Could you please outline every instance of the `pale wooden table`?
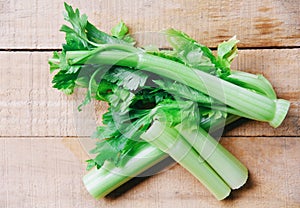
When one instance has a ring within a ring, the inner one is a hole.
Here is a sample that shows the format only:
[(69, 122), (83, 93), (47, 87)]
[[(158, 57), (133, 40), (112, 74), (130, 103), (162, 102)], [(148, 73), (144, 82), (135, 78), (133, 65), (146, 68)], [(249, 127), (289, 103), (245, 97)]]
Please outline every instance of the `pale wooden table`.
[(240, 54), (232, 67), (255, 73), (262, 73), (271, 81), (279, 97), (291, 100), (291, 110), (281, 127), (274, 129), (264, 123), (246, 122), (226, 133), (221, 142), (241, 160), (249, 168), (250, 178), (246, 186), (242, 189), (234, 192), (230, 198), (221, 202), (217, 201), (188, 173), (177, 165), (167, 171), (149, 178), (138, 184), (120, 196), (94, 200), (84, 189), (81, 178), (85, 172), (84, 160), (88, 157), (82, 150), (76, 137), (72, 99), (51, 88), (47, 59), (51, 56), (51, 51), (60, 48), (64, 35), (57, 31), (63, 22), (63, 1), (6, 0), (0, 2), (0, 66), (1, 70), (0, 95), (0, 207), (11, 208), (53, 207), (70, 208), (113, 207), (286, 207), (300, 207), (300, 128), (299, 124), (300, 86), (300, 5), (298, 0), (267, 0), (253, 1), (245, 0), (159, 1), (139, 0), (133, 1), (110, 0), (94, 1), (70, 1), (75, 7), (79, 7), (81, 11), (88, 14), (90, 21), (107, 31), (121, 19), (131, 27), (132, 32), (153, 31), (173, 27), (184, 31), (204, 44), (214, 48), (222, 41), (236, 34), (240, 42)]

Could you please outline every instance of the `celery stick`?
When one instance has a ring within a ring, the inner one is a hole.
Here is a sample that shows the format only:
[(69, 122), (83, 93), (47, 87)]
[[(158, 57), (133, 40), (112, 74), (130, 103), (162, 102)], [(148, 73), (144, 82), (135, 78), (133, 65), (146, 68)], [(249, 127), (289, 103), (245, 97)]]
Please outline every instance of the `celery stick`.
[[(91, 195), (96, 198), (101, 198), (105, 196), (112, 191), (149, 168), (153, 166), (168, 157), (168, 155), (157, 148), (149, 144), (147, 144), (137, 151), (134, 157), (130, 160), (122, 167), (116, 167), (111, 163), (105, 163), (105, 165), (99, 169), (94, 168), (86, 174), (83, 178), (83, 182), (86, 188)], [(201, 128), (213, 132), (219, 129), (224, 127), (224, 124), (227, 125), (237, 120), (239, 117), (232, 115), (228, 115), (225, 121), (221, 119), (211, 121), (210, 119), (201, 123)]]
[(135, 156), (128, 161), (124, 167), (115, 167), (114, 163), (107, 162), (99, 169), (93, 169), (83, 177), (83, 182), (86, 188), (91, 195), (96, 198), (100, 198), (103, 197), (112, 191), (139, 174), (143, 172), (164, 159), (168, 157), (168, 155), (156, 148), (149, 144), (145, 145), (137, 152)]
[(286, 116), (289, 106), (289, 102), (284, 100), (271, 99), (263, 95), (241, 87), (199, 70), (195, 70), (180, 63), (152, 55), (141, 52), (128, 52), (135, 47), (128, 46), (127, 51), (124, 50), (124, 46), (122, 46), (121, 51), (115, 50), (108, 51), (97, 49), (90, 51), (86, 51), (85, 56), (83, 51), (68, 51), (66, 54), (69, 64), (73, 65), (80, 64), (104, 64), (125, 66), (134, 67), (138, 69), (152, 72), (165, 77), (172, 77), (173, 80), (180, 82), (200, 91), (245, 114), (238, 116), (244, 116), (253, 119), (267, 122), (274, 127), (278, 127)]
[(154, 146), (167, 153), (176, 161), (183, 167), (189, 171), (193, 175), (219, 200), (226, 198), (230, 193), (230, 188), (219, 176), (203, 159), (183, 137), (173, 128), (166, 127), (164, 124), (158, 121), (154, 121), (150, 128), (146, 132), (141, 135), (141, 138)]
[(188, 124), (182, 122), (175, 127), (180, 133), (193, 147), (203, 158), (219, 175), (232, 189), (236, 189), (242, 186), (246, 181), (248, 177), (248, 172), (246, 167), (235, 157), (227, 150), (213, 138), (204, 130), (202, 128), (194, 129), (189, 128)]

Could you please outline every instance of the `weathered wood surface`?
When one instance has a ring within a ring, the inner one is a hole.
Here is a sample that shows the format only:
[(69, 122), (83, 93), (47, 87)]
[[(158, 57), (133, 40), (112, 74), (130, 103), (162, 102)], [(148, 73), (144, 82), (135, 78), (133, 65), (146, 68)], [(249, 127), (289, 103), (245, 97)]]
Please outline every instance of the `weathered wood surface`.
[[(133, 33), (149, 31), (159, 31), (166, 28), (173, 27), (184, 31), (205, 44), (211, 47), (215, 47), (218, 43), (235, 35), (241, 40), (241, 46), (250, 47), (285, 46), (300, 46), (300, 26), (299, 28), (300, 5), (298, 0), (263, 0), (257, 1), (235, 0), (217, 0), (203, 1), (193, 0), (189, 1), (181, 0), (154, 1), (144, 0), (139, 1), (105, 0), (98, 1), (70, 0), (69, 3), (79, 8), (84, 13), (88, 14), (90, 20), (105, 31), (109, 32), (110, 28), (122, 19), (131, 27)], [(40, 1), (28, 0), (26, 1), (14, 0), (9, 1), (3, 0), (0, 3), (0, 23), (1, 27), (0, 34), (0, 48), (5, 49), (43, 49), (56, 48), (60, 47), (63, 40), (63, 34), (58, 31), (63, 21), (62, 13), (63, 9), (63, 1), (55, 0), (50, 3), (47, 1)]]
[[(161, 173), (142, 181), (129, 182), (125, 187), (132, 187), (127, 191), (117, 191), (105, 199), (95, 201), (85, 190), (81, 180), (86, 171), (84, 161), (87, 157), (74, 135), (88, 136), (94, 130), (96, 118), (106, 107), (98, 105), (97, 113), (92, 109), (88, 115), (74, 111), (74, 97), (69, 97), (51, 88), (51, 76), (48, 69), (47, 60), (52, 54), (42, 50), (60, 49), (64, 36), (58, 30), (64, 22), (62, 14), (64, 1), (40, 1), (0, 0), (0, 141), (0, 207), (11, 208), (53, 207), (72, 208), (113, 207), (218, 207), (300, 207), (300, 109), (300, 18), (300, 5), (298, 0), (266, 0), (256, 1), (236, 0), (186, 1), (182, 0), (152, 1), (146, 0), (136, 1), (108, 0), (94, 1), (72, 0), (68, 2), (89, 16), (89, 20), (106, 32), (121, 19), (128, 24), (132, 32), (141, 37), (144, 32), (155, 32), (171, 27), (182, 30), (209, 47), (215, 47), (222, 41), (236, 35), (241, 41), (238, 46), (243, 49), (232, 67), (251, 72), (264, 74), (275, 87), (278, 97), (291, 100), (291, 109), (286, 119), (279, 128), (273, 129), (268, 124), (250, 121), (241, 123), (235, 128), (227, 132), (221, 143), (232, 152), (249, 168), (250, 178), (245, 187), (233, 193), (229, 199), (221, 202), (216, 201), (200, 183), (180, 166), (176, 165)], [(144, 42), (154, 37), (146, 34)], [(85, 123), (84, 127), (78, 128), (77, 122)]]
[(300, 183), (299, 179), (300, 171), (299, 160), (300, 138), (282, 137), (278, 138), (258, 137), (226, 137), (221, 142), (249, 168), (250, 176), (248, 183), (242, 190), (233, 191), (229, 199), (219, 202), (192, 176), (178, 165), (172, 166), (168, 169), (133, 186), (127, 191), (122, 193), (115, 193), (109, 197), (99, 200), (95, 200), (87, 193), (82, 184), (81, 177), (85, 173), (83, 161), (87, 158), (76, 139), (14, 138), (0, 138), (0, 164), (1, 168), (0, 193), (0, 206), (5, 208), (20, 207), (25, 208), (40, 207), (84, 208), (101, 207), (167, 207), (239, 207), (282, 207), (295, 208), (300, 206)]
[[(67, 96), (56, 90), (51, 88), (51, 75), (49, 75), (47, 60), (51, 56), (51, 52), (0, 52), (0, 66), (1, 70), (0, 83), (0, 135), (5, 136), (89, 136), (93, 131), (95, 127), (91, 116), (84, 116), (84, 112), (77, 114), (74, 96), (73, 97)], [(229, 132), (228, 135), (233, 136), (300, 136), (300, 130), (299, 124), (300, 120), (299, 106), (300, 102), (300, 75), (299, 71), (300, 65), (300, 49), (286, 49), (278, 50), (275, 49), (271, 50), (241, 50), (239, 55), (232, 68), (241, 69), (250, 72), (263, 74), (272, 82), (279, 97), (290, 100), (292, 104), (287, 118), (279, 128), (275, 129), (270, 127), (267, 123), (252, 122), (247, 122)], [(77, 125), (79, 117), (89, 123), (89, 128), (84, 127)]]

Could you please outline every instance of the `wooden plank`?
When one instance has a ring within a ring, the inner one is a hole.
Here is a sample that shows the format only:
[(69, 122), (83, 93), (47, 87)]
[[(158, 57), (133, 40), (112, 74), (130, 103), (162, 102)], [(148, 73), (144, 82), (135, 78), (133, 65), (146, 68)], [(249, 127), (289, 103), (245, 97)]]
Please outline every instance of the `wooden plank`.
[(243, 207), (284, 207), (295, 208), (300, 206), (300, 183), (299, 179), (300, 169), (299, 162), (300, 138), (282, 137), (273, 138), (264, 137), (238, 138), (225, 138), (221, 142), (248, 167), (250, 172), (250, 177), (244, 188), (232, 192), (232, 196), (226, 200), (220, 202), (213, 198), (203, 186), (180, 166), (176, 165), (134, 186), (131, 180), (126, 186), (133, 186), (130, 190), (122, 193), (115, 193), (104, 199), (94, 200), (84, 189), (81, 178), (85, 173), (83, 162), (87, 157), (75, 139), (20, 138), (0, 138), (0, 185), (0, 205), (5, 208), (12, 207), (62, 207), (66, 208), (93, 207), (121, 207), (125, 208), (142, 206), (147, 207)]
[(47, 64), (47, 59), (50, 55), (50, 53), (38, 53), (22, 52), (18, 53), (2, 52), (0, 56), (1, 66), (0, 87), (1, 85), (0, 96), (1, 96), (0, 101), (1, 108), (0, 115), (0, 136), (42, 136), (74, 135), (74, 128), (72, 128), (72, 114), (73, 110), (72, 103), (68, 101), (70, 99), (63, 94), (50, 88), (51, 80)]
[[(300, 46), (300, 23), (299, 19), (300, 11), (299, 0), (293, 0), (284, 1), (276, 0), (264, 0), (258, 1), (236, 0), (227, 1), (211, 0), (200, 1), (196, 0), (186, 1), (182, 0), (152, 1), (145, 0), (137, 1), (106, 0), (98, 1), (90, 1), (87, 3), (83, 0), (70, 0), (69, 3), (78, 8), (89, 16), (90, 21), (105, 31), (109, 31), (116, 23), (122, 19), (130, 26), (132, 33), (156, 32), (171, 27), (182, 30), (203, 43), (211, 47), (215, 47), (222, 41), (236, 35), (241, 40), (240, 47), (292, 46)], [(63, 21), (62, 10), (63, 12), (63, 2), (58, 0), (52, 1), (50, 5), (48, 1), (33, 1), (35, 0), (23, 1), (11, 0), (11, 1), (0, 1), (0, 23), (1, 27), (0, 36), (0, 48), (5, 49), (44, 49), (61, 47), (63, 40), (63, 35), (58, 31)]]
[[(101, 114), (106, 106), (98, 106), (98, 110), (95, 112), (93, 107), (90, 112), (87, 107), (83, 112), (77, 114), (76, 105), (83, 99), (76, 96), (67, 96), (60, 92), (51, 88), (51, 75), (49, 75), (47, 60), (51, 56), (51, 52), (0, 52), (0, 59), (0, 135), (3, 136), (87, 136), (94, 132), (96, 116)], [(299, 120), (300, 94), (300, 74), (298, 70), (300, 66), (300, 49), (286, 49), (284, 50), (242, 50), (233, 65), (233, 69), (237, 68), (256, 73), (264, 74), (271, 82), (274, 86), (280, 98), (291, 100), (292, 106), (287, 118), (279, 128), (275, 129), (271, 128), (268, 124), (259, 122), (252, 122), (243, 123), (241, 127), (237, 128), (227, 133), (228, 135), (235, 136), (270, 136), (274, 135), (281, 136), (300, 136)]]

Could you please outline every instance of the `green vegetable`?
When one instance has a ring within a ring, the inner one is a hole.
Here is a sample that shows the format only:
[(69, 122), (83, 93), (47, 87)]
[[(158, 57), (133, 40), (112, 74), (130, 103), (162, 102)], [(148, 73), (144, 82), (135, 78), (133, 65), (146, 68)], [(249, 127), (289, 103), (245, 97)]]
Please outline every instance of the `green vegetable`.
[(205, 161), (187, 141), (174, 129), (168, 127), (164, 124), (156, 120), (149, 129), (145, 133), (141, 135), (141, 138), (145, 140), (154, 146), (169, 154), (176, 161), (190, 172), (219, 200), (226, 198), (230, 193), (230, 188), (219, 176)]
[[(151, 72), (164, 77), (170, 77), (174, 80), (182, 83), (212, 97), (234, 109), (237, 110), (236, 114), (244, 117), (262, 121), (269, 122), (271, 126), (278, 127), (282, 122), (286, 115), (290, 103), (281, 99), (271, 99), (258, 93), (249, 90), (233, 84), (217, 77), (201, 71), (193, 69), (176, 62), (166, 59), (137, 51), (133, 53), (134, 52), (126, 52), (135, 49), (131, 46), (119, 48), (114, 45), (106, 45), (94, 50), (85, 52), (81, 51), (79, 53), (71, 51), (67, 53), (67, 57), (71, 66), (75, 66), (83, 64), (103, 64), (125, 66)], [(109, 48), (114, 48), (111, 51), (107, 50)]]
[(236, 189), (242, 186), (246, 181), (248, 177), (248, 173), (247, 168), (230, 153), (204, 130), (201, 127), (197, 129), (190, 129), (188, 124), (186, 125), (184, 121), (175, 127), (180, 134), (184, 137), (203, 158), (216, 172), (232, 189)]
[[(149, 168), (160, 162), (168, 157), (168, 154), (167, 154), (155, 147), (147, 143), (138, 147), (132, 159), (127, 162), (124, 166), (120, 167), (116, 167), (113, 163), (109, 162), (105, 163), (101, 168), (97, 169), (93, 169), (87, 174), (82, 178), (86, 188), (92, 196), (96, 198), (100, 198), (105, 196), (112, 191)], [(229, 124), (237, 120), (239, 118), (235, 116), (228, 116), (224, 122), (221, 118), (217, 120), (209, 119), (201, 122), (201, 127), (205, 129), (213, 132), (223, 127), (224, 123)], [(93, 167), (96, 165), (93, 160), (88, 160), (89, 164)]]
[(90, 152), (96, 156), (88, 160), (87, 169), (92, 171), (84, 177), (84, 183), (90, 193), (95, 197), (103, 197), (117, 187), (165, 158), (169, 155), (190, 172), (219, 200), (223, 199), (230, 194), (230, 189), (237, 189), (246, 182), (248, 173), (246, 167), (207, 133), (212, 132), (241, 117), (267, 122), (274, 127), (279, 126), (286, 115), (289, 107), (288, 101), (277, 98), (271, 84), (261, 75), (254, 75), (244, 72), (230, 70), (230, 64), (237, 53), (237, 41), (235, 37), (220, 44), (217, 50), (217, 56), (207, 47), (198, 43), (183, 32), (172, 29), (163, 31), (173, 49), (168, 51), (164, 50), (134, 47), (135, 41), (129, 33), (127, 26), (122, 21), (111, 30), (111, 35), (99, 30), (87, 20), (87, 15), (81, 15), (78, 9), (74, 11), (72, 7), (65, 3), (65, 18), (73, 27), (62, 25), (61, 30), (66, 34), (62, 52), (54, 52), (53, 57), (49, 59), (50, 71), (56, 73), (52, 80), (53, 86), (67, 94), (72, 94), (76, 88), (87, 88), (87, 95), (78, 109), (90, 103), (92, 99), (106, 101), (109, 106), (108, 111), (102, 115), (103, 126), (99, 126), (92, 136), (97, 141), (95, 147)]
[(156, 148), (149, 144), (145, 143), (145, 144), (141, 146), (136, 152), (135, 157), (128, 161), (124, 167), (117, 167), (112, 163), (105, 163), (102, 168), (98, 169), (94, 169), (84, 176), (83, 179), (85, 186), (91, 195), (96, 198), (100, 198), (105, 196), (112, 191), (144, 171), (156, 164), (165, 159), (168, 155)]

